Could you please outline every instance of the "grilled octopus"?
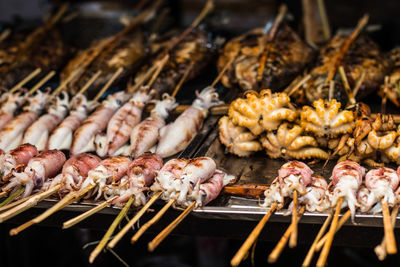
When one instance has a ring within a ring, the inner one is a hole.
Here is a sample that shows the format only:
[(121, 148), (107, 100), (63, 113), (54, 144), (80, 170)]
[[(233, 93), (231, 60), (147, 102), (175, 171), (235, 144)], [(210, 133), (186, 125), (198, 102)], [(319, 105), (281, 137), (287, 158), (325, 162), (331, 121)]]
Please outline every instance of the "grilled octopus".
[[(222, 82), (226, 87), (230, 88), (237, 84), (244, 90), (259, 90), (259, 88), (267, 88), (282, 89), (292, 81), (306, 66), (311, 60), (313, 55), (312, 50), (288, 25), (282, 25), (278, 30), (274, 39), (270, 42), (266, 42), (263, 48), (263, 30), (259, 28), (251, 31), (228, 42), (218, 60), (217, 67), (220, 72), (228, 62), (234, 57), (233, 64), (229, 66), (222, 78)], [(265, 49), (268, 52), (265, 64), (261, 82), (257, 82), (257, 74), (260, 64), (260, 59)]]

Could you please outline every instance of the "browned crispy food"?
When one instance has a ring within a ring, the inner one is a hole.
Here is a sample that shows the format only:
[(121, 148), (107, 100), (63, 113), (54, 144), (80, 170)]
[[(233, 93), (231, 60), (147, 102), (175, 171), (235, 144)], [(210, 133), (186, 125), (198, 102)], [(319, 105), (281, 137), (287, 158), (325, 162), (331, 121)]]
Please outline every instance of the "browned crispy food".
[(6, 87), (10, 87), (15, 84), (37, 68), (41, 68), (42, 70), (41, 74), (43, 75), (52, 70), (58, 70), (65, 61), (66, 57), (69, 53), (68, 47), (64, 43), (60, 31), (54, 27), (52, 30), (43, 32), (42, 34), (37, 35), (35, 40), (30, 41), (30, 34), (26, 39), (17, 34), (16, 36), (6, 40), (4, 45), (0, 49), (0, 85)]
[[(215, 50), (216, 50), (209, 32), (200, 28), (195, 28), (180, 42), (169, 52), (170, 57), (163, 69), (152, 85), (152, 89), (156, 90), (157, 94), (161, 95), (163, 93), (167, 92), (171, 93), (175, 87), (191, 65), (193, 65), (185, 81), (187, 81), (199, 75), (211, 61), (215, 54)], [(158, 57), (154, 58), (151, 63), (145, 66), (140, 73), (135, 76), (135, 83), (140, 79), (153, 64), (163, 56), (161, 52)], [(156, 40), (152, 47), (157, 47), (158, 51), (163, 51), (165, 47), (169, 45), (169, 41), (166, 42), (162, 41), (158, 44)], [(177, 36), (173, 36), (168, 40), (172, 40)], [(128, 87), (132, 86), (130, 83)], [(180, 32), (176, 35), (179, 36)]]
[(102, 87), (121, 66), (125, 69), (119, 77), (121, 79), (131, 73), (142, 61), (147, 54), (146, 51), (146, 39), (141, 29), (135, 28), (122, 36), (111, 41), (110, 41), (114, 36), (105, 39), (97, 42), (87, 49), (78, 53), (75, 58), (72, 59), (63, 70), (61, 74), (61, 79), (65, 79), (74, 71), (78, 69), (80, 70), (78, 75), (68, 84), (68, 89), (73, 93), (78, 91), (98, 70), (102, 71), (101, 75), (94, 82), (90, 89), (93, 92)]
[[(364, 79), (355, 98), (361, 99), (379, 88), (389, 68), (389, 63), (381, 53), (377, 44), (366, 35), (360, 35), (351, 45), (340, 64), (343, 66), (351, 88), (354, 88), (363, 73), (365, 73)], [(307, 100), (311, 103), (318, 99), (328, 99), (329, 95), (329, 85), (325, 85), (325, 80), (334, 59), (341, 47), (346, 41), (349, 36), (335, 35), (320, 51), (320, 55), (318, 56), (316, 66), (310, 71), (311, 79), (303, 85)], [(334, 97), (343, 103), (347, 103), (347, 97), (338, 71), (334, 77), (335, 85)]]
[(392, 69), (389, 76), (389, 81), (387, 85), (382, 85), (380, 89), (379, 93), (382, 97), (384, 92), (390, 101), (392, 101), (396, 106), (400, 107), (400, 47), (394, 47), (388, 54), (388, 58), (391, 63), (393, 68)]
[[(272, 42), (266, 42), (263, 49), (263, 33), (261, 28), (255, 29), (231, 40), (226, 45), (218, 60), (217, 67), (220, 72), (230, 59), (236, 55), (232, 65), (227, 70), (222, 78), (222, 82), (225, 86), (230, 88), (237, 84), (244, 90), (258, 90), (264, 88), (272, 88), (275, 90), (281, 89), (290, 83), (306, 66), (311, 60), (313, 55), (313, 51), (288, 25), (282, 25), (278, 30)], [(260, 58), (266, 49), (267, 56), (263, 73), (261, 84), (257, 83), (257, 72), (260, 65)]]

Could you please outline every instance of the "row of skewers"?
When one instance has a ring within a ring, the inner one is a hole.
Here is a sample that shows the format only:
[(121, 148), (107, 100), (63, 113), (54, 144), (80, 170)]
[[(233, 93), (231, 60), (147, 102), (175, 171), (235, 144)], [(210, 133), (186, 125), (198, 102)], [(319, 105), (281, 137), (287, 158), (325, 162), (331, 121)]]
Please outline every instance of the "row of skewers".
[[(159, 197), (168, 203), (155, 218), (159, 218), (171, 205), (186, 208), (184, 217), (194, 208), (205, 205), (217, 197), (225, 184), (235, 182), (235, 177), (217, 169), (215, 163), (211, 158), (203, 157), (191, 159), (172, 159), (163, 164), (163, 160), (157, 154), (147, 153), (140, 155), (132, 161), (129, 157), (115, 156), (102, 160), (93, 154), (83, 153), (73, 156), (67, 160), (65, 154), (58, 150), (48, 150), (39, 153), (33, 145), (24, 144), (13, 151), (1, 155), (1, 161), (3, 165), (10, 165), (13, 160), (19, 170), (15, 169), (9, 176), (10, 180), (6, 186), (13, 187), (11, 196), (19, 195), (28, 188), (32, 194), (23, 194), (19, 200), (12, 202), (12, 198), (7, 198), (1, 205), (0, 223), (5, 221), (36, 205), (39, 201), (51, 197), (60, 198), (59, 202), (39, 216), (22, 225), (11, 230), (10, 234), (15, 235), (32, 225), (39, 223), (60, 209), (82, 198), (95, 200), (98, 204), (94, 208), (64, 224), (64, 228), (68, 228), (110, 205), (123, 207), (120, 213), (98, 247), (93, 252), (90, 259), (91, 263), (104, 247), (123, 217), (131, 207), (143, 207), (111, 242), (109, 246), (114, 247), (117, 243)], [(153, 251), (167, 234), (161, 233), (148, 247)], [(135, 241), (153, 223), (159, 219), (154, 219), (141, 229), (135, 236)], [(24, 180), (23, 184), (14, 183), (15, 179)], [(167, 231), (172, 231), (173, 227), (169, 227)]]
[[(357, 208), (361, 213), (382, 213), (385, 232), (385, 236), (382, 243), (375, 250), (380, 260), (384, 259), (387, 254), (397, 254), (397, 249), (393, 229), (399, 208), (400, 196), (399, 184), (400, 180), (400, 169), (395, 170), (387, 167), (381, 167), (367, 170), (354, 161), (347, 160), (339, 163), (333, 168), (329, 186), (325, 178), (315, 174), (305, 163), (297, 161), (290, 161), (286, 163), (279, 169), (277, 178), (272, 183), (264, 192), (265, 198), (262, 205), (270, 209), (249, 236), (231, 262), (232, 266), (237, 266), (255, 241), (272, 213), (276, 210), (280, 210), (287, 206), (287, 214), (292, 214), (292, 222), (280, 241), (269, 256), (268, 260), (271, 264), (277, 260), (288, 240), (291, 248), (295, 247), (297, 243), (297, 224), (304, 212), (330, 212), (330, 213), (318, 234), (302, 266), (309, 266), (316, 251), (322, 250), (316, 266), (325, 266), (334, 235), (350, 217), (354, 225)], [(348, 209), (339, 220), (340, 210), (348, 208)], [(331, 226), (327, 234), (323, 236), (328, 226), (331, 221)], [(388, 208), (393, 208), (391, 216)]]

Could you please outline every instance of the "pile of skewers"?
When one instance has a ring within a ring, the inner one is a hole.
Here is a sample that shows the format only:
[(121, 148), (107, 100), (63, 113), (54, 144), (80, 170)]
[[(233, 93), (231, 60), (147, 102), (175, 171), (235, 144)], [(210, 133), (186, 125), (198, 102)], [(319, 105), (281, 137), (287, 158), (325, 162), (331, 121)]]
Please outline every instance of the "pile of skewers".
[[(73, 156), (67, 160), (65, 154), (58, 150), (49, 150), (39, 153), (34, 146), (25, 144), (10, 152), (0, 156), (3, 166), (16, 166), (7, 175), (3, 177), (6, 188), (11, 190), (11, 195), (1, 205), (0, 222), (3, 222), (36, 205), (39, 201), (52, 196), (61, 199), (55, 205), (39, 216), (18, 227), (11, 230), (10, 234), (15, 235), (32, 225), (39, 223), (54, 213), (66, 206), (83, 198), (95, 200), (99, 205), (79, 216), (64, 223), (63, 228), (68, 228), (110, 205), (123, 207), (120, 213), (111, 226), (98, 246), (91, 255), (90, 262), (101, 252), (121, 220), (131, 207), (143, 207), (110, 243), (109, 247), (114, 247), (117, 243), (159, 197), (167, 202), (167, 205), (149, 222), (140, 229), (133, 240), (137, 240), (142, 233), (159, 219), (170, 206), (182, 207), (187, 209), (177, 219), (149, 244), (149, 249), (154, 250), (175, 226), (196, 207), (205, 205), (217, 197), (220, 193), (224, 185), (235, 182), (235, 177), (217, 169), (215, 163), (211, 158), (203, 157), (191, 159), (172, 159), (164, 164), (160, 156), (150, 153), (145, 153), (132, 160), (128, 157), (116, 156), (102, 160), (93, 154), (83, 153)], [(19, 200), (11, 202), (14, 197), (21, 195)]]
[[(374, 168), (368, 171), (357, 163), (353, 161), (346, 160), (339, 163), (333, 168), (329, 186), (323, 177), (315, 174), (305, 163), (297, 161), (290, 161), (281, 166), (278, 172), (278, 176), (264, 193), (265, 197), (262, 205), (270, 208), (266, 214), (246, 240), (231, 262), (232, 266), (237, 266), (255, 241), (274, 210), (280, 210), (288, 204), (288, 213), (292, 213), (292, 222), (267, 260), (272, 263), (277, 260), (288, 240), (291, 248), (295, 247), (297, 243), (297, 225), (303, 212), (330, 212), (330, 213), (314, 241), (302, 266), (309, 266), (315, 252), (323, 248), (316, 266), (325, 266), (334, 235), (351, 216), (353, 224), (356, 224), (354, 220), (357, 208), (364, 213), (382, 213), (385, 235), (382, 243), (375, 250), (378, 256), (382, 260), (389, 254), (397, 254), (397, 249), (393, 229), (400, 203), (400, 191), (399, 187), (400, 177), (400, 168), (396, 170), (385, 167)], [(339, 220), (340, 210), (349, 208)], [(331, 225), (327, 234), (323, 236), (331, 220)], [(392, 216), (388, 209), (392, 207)]]

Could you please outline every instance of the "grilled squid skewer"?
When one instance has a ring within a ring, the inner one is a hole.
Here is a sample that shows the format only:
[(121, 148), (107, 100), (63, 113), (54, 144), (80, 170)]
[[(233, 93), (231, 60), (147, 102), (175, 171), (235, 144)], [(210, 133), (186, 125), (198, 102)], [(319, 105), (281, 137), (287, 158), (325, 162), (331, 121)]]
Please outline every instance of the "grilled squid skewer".
[(9, 183), (2, 189), (5, 191), (9, 191), (18, 186), (25, 185), (25, 190), (22, 196), (22, 198), (29, 196), (34, 188), (35, 187), (42, 187), (44, 183), (50, 178), (56, 176), (63, 166), (66, 160), (66, 158), (63, 152), (55, 150), (50, 150), (39, 153), (36, 157), (29, 160), (28, 164), (25, 168), (24, 172), (18, 173), (13, 173), (13, 177), (11, 178)]
[(48, 113), (43, 115), (30, 126), (27, 130), (25, 134), (22, 142), (31, 144), (36, 146), (39, 151), (46, 149), (50, 133), (55, 129), (60, 122), (64, 119), (68, 112), (69, 104), (69, 98), (67, 92), (62, 92), (62, 97), (57, 97), (55, 103), (49, 108)]
[[(162, 159), (157, 154), (146, 153), (133, 160), (128, 169), (127, 174), (127, 188), (117, 188), (116, 193), (120, 196), (114, 199), (112, 203), (120, 205), (127, 202), (131, 196), (134, 196), (134, 201), (132, 204), (135, 206), (142, 206), (146, 204), (147, 200), (145, 193), (149, 188), (153, 182), (156, 176), (158, 171), (162, 168), (163, 164)], [(113, 194), (107, 197), (107, 198), (116, 196)], [(104, 193), (107, 194), (107, 189)], [(111, 185), (111, 190), (113, 189)]]
[(0, 169), (2, 180), (3, 182), (7, 182), (9, 179), (13, 169), (19, 166), (24, 166), (34, 157), (39, 153), (36, 147), (30, 144), (23, 144), (12, 150), (7, 153), (0, 155)]
[(218, 95), (213, 87), (208, 87), (199, 94), (197, 94), (197, 98), (190, 107), (186, 110), (172, 123), (161, 128), (159, 142), (156, 151), (157, 154), (164, 158), (175, 154), (185, 149), (192, 139), (193, 139), (200, 129), (204, 120), (208, 114), (208, 109), (213, 106), (217, 105), (221, 103), (218, 99)]
[(177, 104), (174, 97), (169, 96), (168, 94), (163, 94), (163, 101), (157, 101), (155, 108), (151, 111), (151, 115), (145, 119), (140, 123), (134, 127), (131, 133), (130, 138), (130, 155), (135, 158), (150, 150), (151, 148), (155, 146), (159, 137), (159, 132), (161, 128), (165, 126), (165, 121), (169, 114), (169, 111), (175, 108)]
[(143, 110), (146, 103), (151, 97), (147, 89), (142, 89), (135, 93), (131, 99), (119, 109), (112, 117), (108, 124), (105, 138), (96, 138), (96, 151), (99, 156), (103, 157), (107, 155), (112, 155), (120, 148), (129, 141), (129, 137), (133, 128), (140, 122)]
[(13, 119), (15, 113), (20, 106), (26, 102), (27, 96), (20, 91), (14, 94), (8, 93), (3, 94), (1, 98), (5, 97), (5, 101), (2, 105), (0, 111), (0, 130), (2, 130), (7, 124), (9, 122)]
[(108, 97), (95, 111), (95, 112), (90, 115), (74, 133), (73, 141), (71, 146), (70, 153), (73, 155), (85, 152), (95, 151), (95, 147), (94, 142), (95, 136), (105, 130), (110, 120), (114, 114), (121, 104), (127, 100), (128, 96), (125, 92), (118, 92)]
[(359, 191), (359, 197), (361, 209), (362, 212), (372, 211), (370, 212), (374, 213), (378, 213), (382, 211), (381, 203), (381, 199), (387, 202), (389, 206), (393, 206), (396, 202), (396, 198), (394, 193), (398, 187), (399, 183), (399, 178), (395, 170), (390, 168), (382, 167), (381, 168), (373, 169), (367, 172), (365, 176), (365, 181), (366, 189), (363, 190), (361, 194)]
[(305, 205), (307, 211), (312, 212), (316, 212), (314, 211), (321, 212), (326, 211), (330, 206), (328, 195), (326, 193), (328, 188), (328, 184), (323, 177), (317, 175), (313, 175), (312, 178), (311, 183), (307, 186), (306, 191), (307, 191), (305, 195), (299, 197), (299, 202)]
[(15, 148), (21, 144), (25, 130), (35, 121), (36, 121), (43, 109), (49, 97), (48, 93), (43, 93), (38, 91), (35, 96), (31, 98), (28, 106), (24, 107), (24, 111), (16, 117), (9, 122), (0, 132), (0, 149), (3, 149), (4, 151), (8, 151)]
[(52, 188), (57, 185), (61, 183), (61, 188), (60, 193), (65, 194), (69, 192), (79, 190), (84, 180), (88, 176), (88, 172), (96, 167), (101, 162), (100, 158), (92, 154), (85, 153), (81, 153), (72, 157), (66, 161), (62, 169), (61, 173), (49, 182), (47, 188)]
[(72, 99), (71, 104), (71, 108), (70, 115), (63, 120), (51, 134), (48, 141), (48, 149), (69, 150), (71, 147), (73, 139), (73, 135), (75, 131), (82, 123), (86, 119), (88, 115), (96, 106), (96, 102), (88, 101), (84, 95), (78, 94)]
[(360, 206), (357, 200), (357, 192), (362, 184), (363, 178), (365, 174), (365, 169), (355, 162), (348, 160), (339, 163), (335, 166), (332, 172), (331, 181), (332, 179), (331, 185), (333, 189), (330, 196), (332, 207), (336, 206), (337, 203), (340, 198), (343, 198), (342, 207), (340, 208), (349, 207), (352, 216), (352, 220), (354, 223), (355, 209)]
[(82, 184), (81, 189), (87, 187), (91, 185), (96, 185), (96, 189), (88, 196), (90, 196), (97, 192), (96, 200), (102, 196), (107, 184), (109, 184), (117, 182), (125, 176), (128, 170), (131, 161), (128, 157), (117, 156), (115, 157), (111, 157), (104, 160), (99, 163), (97, 167), (89, 171), (87, 177)]

